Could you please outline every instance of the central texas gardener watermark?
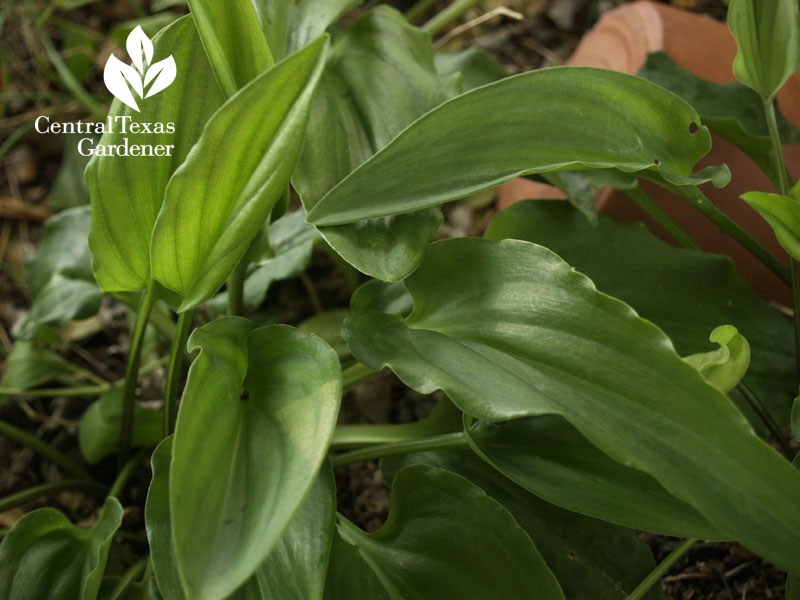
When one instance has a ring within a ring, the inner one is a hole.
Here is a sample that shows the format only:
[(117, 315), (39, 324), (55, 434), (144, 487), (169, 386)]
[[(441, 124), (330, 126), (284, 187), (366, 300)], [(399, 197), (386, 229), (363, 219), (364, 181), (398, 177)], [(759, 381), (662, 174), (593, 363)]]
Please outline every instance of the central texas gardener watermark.
[[(175, 132), (175, 122), (155, 122), (151, 123), (134, 121), (133, 117), (126, 115), (108, 116), (105, 121), (91, 122), (50, 122), (49, 116), (39, 116), (35, 122), (35, 130), (40, 133), (61, 134), (103, 134), (116, 132), (126, 135), (149, 134), (171, 134)], [(123, 138), (120, 144), (98, 144), (93, 137), (80, 138), (78, 145), (78, 152), (84, 156), (154, 156), (158, 157), (171, 156), (175, 146), (171, 144), (139, 144), (131, 143), (128, 137)]]

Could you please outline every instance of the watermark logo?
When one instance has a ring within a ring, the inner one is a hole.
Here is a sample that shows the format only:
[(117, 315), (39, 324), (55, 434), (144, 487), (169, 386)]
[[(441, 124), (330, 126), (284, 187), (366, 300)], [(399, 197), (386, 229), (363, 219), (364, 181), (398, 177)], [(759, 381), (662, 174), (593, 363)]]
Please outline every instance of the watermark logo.
[(163, 60), (153, 63), (154, 48), (152, 42), (143, 31), (141, 26), (137, 26), (129, 35), (126, 42), (126, 48), (133, 64), (129, 66), (120, 60), (112, 53), (109, 57), (104, 68), (104, 82), (109, 91), (119, 100), (136, 111), (140, 111), (135, 95), (142, 99), (148, 98), (164, 90), (172, 84), (176, 76), (176, 64), (174, 59), (171, 55)]

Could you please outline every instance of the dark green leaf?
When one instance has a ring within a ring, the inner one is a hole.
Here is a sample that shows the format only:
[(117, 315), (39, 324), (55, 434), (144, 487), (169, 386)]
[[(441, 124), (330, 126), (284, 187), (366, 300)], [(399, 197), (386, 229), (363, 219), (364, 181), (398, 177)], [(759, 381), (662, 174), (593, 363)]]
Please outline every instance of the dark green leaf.
[[(326, 598), (333, 600), (400, 598), (457, 598), (465, 600), (484, 600), (488, 598), (552, 600), (563, 600), (561, 589), (529, 537), (507, 510), (477, 487), (461, 477), (443, 470), (422, 465), (414, 465), (401, 470), (394, 478), (391, 511), (384, 527), (369, 535), (341, 517), (337, 529), (343, 541), (335, 542)], [(380, 594), (378, 585), (386, 592)]]
[(616, 168), (629, 172), (651, 171), (678, 185), (709, 178), (691, 175), (695, 162), (710, 150), (710, 135), (703, 126), (692, 135), (690, 125), (700, 123), (700, 116), (680, 98), (640, 78), (600, 69), (561, 67), (520, 74), (468, 92), (427, 113), (333, 189), (309, 211), (309, 221), (317, 226), (343, 224), (367, 218), (386, 216), (437, 205), (506, 182), (520, 175), (579, 168)]
[[(621, 224), (601, 215), (597, 228), (591, 228), (581, 216), (564, 204), (522, 201), (497, 216), (487, 231), (487, 237), (494, 239), (509, 238), (523, 239), (548, 247), (577, 269), (590, 277), (601, 291), (619, 298), (629, 304), (644, 318), (652, 321), (666, 332), (682, 356), (708, 351), (707, 333), (724, 322), (735, 326), (748, 341), (751, 349), (751, 364), (744, 381), (765, 404), (779, 424), (787, 425), (791, 400), (796, 394), (793, 328), (777, 310), (758, 298), (736, 272), (733, 262), (724, 257), (675, 248), (656, 238), (643, 225)], [(732, 396), (742, 410), (751, 411), (737, 391)], [(761, 423), (756, 415), (750, 421)]]
[(192, 153), (170, 179), (152, 238), (152, 271), (154, 279), (180, 294), (183, 300), (179, 310), (184, 311), (201, 304), (217, 291), (247, 250), (251, 242), (265, 222), (273, 206), (284, 192), (300, 151), (312, 95), (325, 60), (328, 39), (320, 38), (317, 42), (279, 63), (236, 93), (209, 121)]
[[(306, 142), (292, 181), (307, 210), (312, 209), (327, 192), (381, 148), (416, 118), (448, 98), (443, 80), (434, 67), (430, 36), (407, 23), (401, 14), (383, 4), (368, 12), (337, 38), (313, 101)], [(374, 277), (386, 280), (400, 280), (414, 268), (424, 252), (425, 247), (441, 224), (441, 213), (436, 209), (427, 209), (407, 215), (364, 221), (350, 225), (320, 228), (320, 232), (332, 248), (356, 268)]]
[[(661, 52), (648, 54), (647, 60), (638, 74), (680, 96), (697, 110), (704, 124), (713, 132), (729, 140), (748, 154), (774, 181), (779, 181), (771, 155), (772, 149), (762, 101), (758, 94), (740, 83), (722, 84), (707, 81), (680, 67), (667, 55)], [(780, 134), (784, 144), (800, 143), (800, 132), (778, 113), (777, 117)]]
[(349, 10), (360, 4), (364, 0), (300, 0), (295, 3), (290, 22), (287, 45), (287, 53), (294, 52), (304, 47), (326, 31), (328, 27), (334, 23)]
[(94, 526), (90, 530), (76, 527), (60, 512), (52, 508), (37, 509), (21, 518), (4, 538), (0, 547), (0, 597), (4, 600), (95, 600), (100, 587), (112, 538), (122, 521), (122, 507), (114, 497), (108, 497)]
[(351, 310), (373, 310), (405, 316), (411, 313), (413, 306), (413, 300), (401, 282), (388, 283), (375, 280), (371, 280), (361, 285), (355, 292), (351, 298)]
[(788, 78), (800, 65), (800, 19), (797, 2), (793, 0), (771, 0), (765, 1), (743, 0), (730, 0), (728, 12), (728, 24), (737, 43), (738, 52), (734, 62), (733, 70), (738, 80), (757, 92), (766, 100), (771, 101)]
[(252, 331), (250, 321), (238, 318), (222, 318), (194, 331), (189, 341), (189, 349), (202, 351), (191, 366), (179, 411), (170, 474), (170, 509), (177, 562), (186, 595), (194, 600), (223, 598), (243, 584), (275, 546), (311, 487), (324, 456), (335, 425), (341, 391), (340, 366), (335, 352), (319, 339), (286, 326), (263, 327)]
[(348, 357), (350, 353), (342, 337), (341, 332), (344, 320), (348, 316), (350, 311), (343, 309), (335, 309), (326, 311), (308, 318), (298, 324), (298, 329), (305, 332), (314, 334), (318, 336), (331, 346), (337, 353), (340, 359)]
[(488, 84), (506, 77), (508, 74), (504, 67), (490, 55), (479, 48), (472, 46), (460, 52), (451, 54), (435, 53), (435, 64), (438, 72), (442, 75), (448, 77), (461, 74), (463, 92), (469, 91), (477, 87)]
[(800, 441), (800, 395), (794, 399), (792, 407), (791, 414), (791, 429), (793, 436), (795, 440)]
[(424, 394), (440, 388), (466, 413), (482, 420), (495, 421), (549, 414), (561, 415), (593, 444), (616, 461), (652, 475), (667, 491), (698, 510), (714, 527), (780, 565), (797, 569), (800, 559), (794, 549), (800, 541), (800, 518), (793, 499), (800, 494), (800, 473), (755, 434), (731, 402), (678, 357), (668, 338), (624, 303), (596, 291), (592, 282), (542, 246), (515, 240), (493, 241), (463, 238), (431, 244), (425, 261), (404, 283), (414, 299), (415, 309), (407, 319), (370, 311), (354, 312), (345, 323), (345, 338), (355, 357), (373, 370), (389, 365), (406, 384)]
[[(430, 452), (396, 457), (388, 457), (382, 460), (381, 469), (389, 481), (404, 465), (425, 464), (454, 472), (482, 488), (487, 494), (506, 508), (529, 535), (560, 584), (567, 600), (623, 600), (655, 566), (651, 552), (634, 531), (564, 510), (540, 500), (467, 452)], [(661, 591), (654, 588), (645, 598), (654, 600), (665, 597)]]
[[(81, 418), (78, 434), (79, 447), (84, 458), (89, 464), (95, 464), (118, 450), (123, 398), (123, 387), (117, 386), (102, 395), (88, 407)], [(144, 409), (137, 402), (134, 406), (134, 425), (132, 443), (132, 447), (154, 447), (162, 440), (163, 411)]]
[(0, 382), (0, 386), (10, 388), (32, 389), (52, 380), (58, 376), (71, 372), (70, 364), (59, 355), (53, 352), (38, 346), (35, 342), (19, 340), (13, 346), (11, 351), (5, 360), (2, 378)]
[(79, 144), (82, 139), (89, 138), (91, 142), (83, 142), (93, 148), (100, 136), (96, 134), (80, 134), (76, 133), (63, 135), (62, 152), (62, 161), (61, 166), (52, 186), (49, 201), (52, 208), (57, 211), (89, 204), (89, 192), (84, 177), (84, 172), (90, 157), (82, 155), (79, 151)]
[(740, 197), (769, 223), (782, 247), (796, 260), (800, 260), (800, 200), (787, 196), (762, 192), (748, 192)]
[(211, 115), (223, 103), (223, 96), (210, 68), (203, 48), (190, 16), (186, 16), (165, 29), (153, 40), (155, 61), (172, 55), (179, 67), (174, 83), (160, 93), (143, 101), (139, 113), (115, 99), (108, 118), (129, 117), (131, 123), (174, 123), (174, 133), (123, 133), (120, 122), (114, 121), (113, 133), (105, 133), (98, 144), (103, 146), (123, 144), (127, 137), (131, 144), (174, 145), (170, 156), (94, 156), (87, 167), (86, 176), (92, 200), (92, 226), (88, 242), (93, 254), (93, 269), (100, 287), (106, 291), (134, 291), (144, 289), (150, 278), (150, 255), (151, 233), (163, 201), (168, 180), (193, 146)]

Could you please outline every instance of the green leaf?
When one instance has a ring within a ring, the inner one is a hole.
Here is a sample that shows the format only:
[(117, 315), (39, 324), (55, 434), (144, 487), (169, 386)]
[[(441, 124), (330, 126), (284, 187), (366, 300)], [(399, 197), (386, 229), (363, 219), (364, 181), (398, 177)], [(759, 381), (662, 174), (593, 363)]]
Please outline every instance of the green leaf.
[[(269, 226), (269, 233), (263, 247), (255, 248), (251, 247), (245, 258), (251, 262), (244, 284), (244, 308), (246, 312), (254, 310), (264, 302), (267, 292), (274, 281), (289, 279), (300, 275), (309, 265), (314, 244), (321, 238), (316, 229), (305, 222), (305, 211), (299, 210), (283, 216)], [(209, 302), (210, 307), (219, 313), (225, 312), (227, 305), (227, 292), (222, 292)]]
[(0, 386), (9, 388), (32, 389), (48, 382), (60, 375), (67, 374), (72, 370), (70, 364), (59, 355), (51, 351), (38, 346), (34, 341), (18, 340), (13, 346), (5, 360), (2, 378), (0, 382)]
[[(680, 96), (697, 110), (704, 124), (713, 132), (727, 139), (744, 151), (775, 182), (780, 181), (772, 158), (772, 148), (762, 100), (756, 92), (739, 83), (723, 84), (707, 81), (682, 68), (663, 52), (649, 53), (646, 62), (638, 74)], [(778, 126), (782, 142), (787, 145), (800, 142), (800, 131), (786, 120), (776, 108)]]
[[(88, 464), (96, 464), (119, 449), (119, 436), (121, 428), (121, 421), (123, 398), (123, 388), (119, 386), (110, 389), (89, 406), (81, 417), (78, 433), (78, 440), (81, 453)], [(163, 420), (163, 410), (144, 409), (138, 402), (134, 404), (134, 422), (132, 447), (154, 447), (162, 440)]]
[[(467, 452), (429, 452), (381, 459), (381, 470), (389, 482), (399, 470), (408, 465), (423, 464), (451, 471), (477, 485), (509, 511), (517, 522), (529, 535), (561, 586), (566, 600), (623, 600), (655, 566), (651, 552), (634, 531), (564, 510), (537, 498)], [(645, 598), (652, 600), (664, 598), (663, 592), (654, 588)]]
[(792, 434), (795, 440), (800, 441), (800, 395), (794, 399), (792, 407), (791, 414), (791, 428)]
[(189, 341), (190, 351), (201, 350), (191, 367), (178, 415), (170, 474), (169, 500), (177, 562), (185, 592), (193, 600), (224, 598), (247, 580), (275, 546), (310, 489), (333, 434), (341, 392), (340, 366), (335, 352), (321, 340), (287, 326), (272, 326), (251, 330), (251, 322), (238, 318), (222, 318), (194, 331)]
[(800, 65), (800, 17), (797, 4), (794, 0), (774, 0), (764, 1), (742, 0), (730, 0), (728, 12), (728, 24), (738, 46), (738, 52), (734, 62), (733, 71), (738, 80), (757, 92), (767, 101), (771, 101), (785, 82)]
[(699, 371), (708, 383), (723, 393), (727, 393), (735, 387), (746, 373), (750, 362), (750, 349), (747, 341), (732, 325), (723, 325), (713, 329), (708, 340), (719, 345), (717, 350), (684, 357), (684, 361)]
[[(331, 467), (324, 464), (307, 498), (272, 551), (255, 572), (228, 600), (289, 600), (293, 598), (300, 600), (321, 600), (333, 535), (335, 511), (335, 489)], [(180, 583), (172, 541), (169, 502), (169, 474), (172, 452), (172, 435), (159, 445), (152, 457), (153, 476), (147, 498), (145, 516), (154, 569), (158, 583), (166, 598), (170, 600), (182, 600), (186, 598)]]
[(68, 321), (88, 318), (97, 313), (100, 307), (102, 294), (95, 281), (91, 267), (91, 255), (87, 242), (91, 219), (90, 207), (79, 207), (64, 211), (48, 220), (45, 224), (41, 243), (36, 253), (27, 263), (29, 287), (33, 298), (29, 312), (17, 331), (17, 337), (27, 339), (35, 337), (39, 325), (44, 324), (57, 328), (63, 327)]
[(442, 75), (448, 77), (457, 75), (461, 76), (463, 91), (468, 91), (504, 78), (508, 76), (507, 70), (490, 55), (479, 48), (472, 46), (460, 52), (450, 54), (444, 53), (436, 53), (434, 58), (437, 71)]
[(171, 178), (165, 194), (165, 200), (153, 232), (152, 249), (152, 272), (155, 279), (182, 296), (181, 312), (196, 307), (216, 292), (245, 253), (275, 204), (285, 190), (301, 148), (312, 94), (325, 60), (328, 39), (320, 38), (317, 42), (279, 63), (236, 93), (210, 120), (192, 153)]
[(800, 260), (800, 200), (787, 196), (756, 191), (746, 193), (740, 197), (769, 223), (782, 247), (796, 260)]
[(496, 421), (549, 414), (562, 415), (595, 446), (618, 462), (649, 473), (670, 493), (692, 506), (722, 533), (736, 539), (775, 563), (795, 569), (800, 563), (795, 549), (800, 539), (800, 516), (793, 501), (800, 493), (800, 473), (755, 434), (728, 398), (704, 382), (701, 376), (677, 356), (670, 341), (656, 326), (642, 319), (626, 304), (596, 291), (592, 283), (544, 247), (516, 240), (494, 241), (464, 238), (432, 243), (424, 262), (404, 283), (414, 299), (414, 311), (407, 319), (369, 311), (354, 312), (345, 323), (345, 339), (356, 358), (373, 370), (389, 365), (406, 384), (424, 394), (441, 388), (462, 411), (481, 420)]
[(187, 0), (190, 10), (210, 63), (221, 88), (227, 97), (233, 96), (238, 90), (273, 65), (273, 58), (261, 29), (256, 11), (251, 0), (228, 0), (224, 3), (211, 0)]
[(482, 459), (525, 489), (551, 503), (583, 514), (628, 527), (680, 537), (696, 536), (706, 539), (724, 539), (725, 535), (711, 525), (692, 507), (671, 495), (649, 474), (614, 461), (594, 446), (566, 420), (555, 414), (498, 424), (482, 423), (468, 432), (474, 450)]
[[(139, 113), (115, 99), (108, 116), (113, 121), (113, 133), (106, 132), (98, 143), (103, 146), (119, 145), (129, 138), (130, 144), (174, 146), (170, 156), (94, 156), (87, 167), (86, 176), (92, 202), (92, 225), (89, 236), (89, 246), (92, 250), (94, 275), (104, 291), (133, 291), (145, 289), (150, 278), (150, 255), (151, 233), (163, 201), (168, 180), (197, 140), (210, 116), (223, 103), (223, 96), (211, 70), (191, 17), (187, 15), (163, 30), (153, 40), (155, 61), (172, 55), (179, 67), (174, 83), (158, 94), (143, 101)], [(125, 128), (129, 133), (133, 123), (174, 123), (174, 132), (129, 134), (122, 131), (121, 121), (129, 119), (131, 124)]]
[[(591, 278), (601, 291), (619, 298), (633, 307), (642, 317), (655, 323), (667, 333), (681, 356), (708, 350), (708, 332), (723, 322), (735, 326), (748, 341), (751, 349), (751, 364), (744, 381), (766, 405), (777, 422), (786, 426), (792, 399), (796, 394), (794, 348), (794, 333), (791, 323), (777, 310), (757, 297), (737, 273), (729, 258), (676, 248), (661, 241), (640, 224), (621, 224), (601, 215), (598, 226), (593, 229), (581, 215), (562, 203), (520, 202), (504, 211), (494, 219), (487, 232), (490, 239), (513, 238), (526, 240), (548, 247), (577, 269)], [(764, 427), (737, 390), (730, 394), (741, 410), (752, 417), (751, 423)]]
[(336, 509), (336, 492), (332, 469), (326, 461), (306, 499), (277, 544), (247, 583), (234, 593), (228, 600), (323, 600), (329, 557), (333, 540)]
[[(461, 477), (443, 470), (422, 465), (403, 468), (393, 479), (391, 510), (387, 521), (379, 531), (369, 535), (340, 516), (338, 532), (343, 540), (335, 542), (326, 596), (327, 600), (402, 598), (457, 598), (465, 600), (483, 600), (487, 598), (553, 600), (563, 600), (561, 589), (536, 548), (508, 511), (479, 488)], [(380, 584), (386, 593), (375, 592)]]
[(333, 225), (395, 214), (438, 205), (511, 180), (520, 175), (568, 169), (593, 168), (616, 168), (629, 172), (652, 171), (674, 184), (694, 183), (708, 178), (692, 176), (692, 167), (710, 148), (710, 135), (704, 127), (690, 134), (689, 125), (701, 122), (698, 114), (680, 98), (638, 77), (592, 68), (562, 67), (524, 73), (468, 92), (427, 113), (338, 185), (309, 211), (309, 222), (318, 225)]
[(787, 579), (785, 594), (785, 600), (800, 600), (800, 578), (794, 577), (791, 574)]
[(4, 538), (0, 547), (0, 597), (4, 600), (63, 600), (68, 598), (78, 600), (95, 600), (101, 583), (112, 538), (122, 521), (122, 507), (114, 497), (108, 497), (94, 526), (90, 529), (76, 528), (60, 511), (50, 508), (43, 508), (32, 511), (19, 520)]
[(340, 359), (346, 358), (350, 356), (350, 352), (345, 343), (341, 333), (344, 320), (349, 315), (350, 311), (345, 309), (334, 309), (317, 314), (310, 317), (298, 324), (298, 329), (305, 332), (314, 334), (318, 336), (335, 350)]
[(389, 283), (375, 280), (370, 280), (358, 287), (351, 298), (351, 310), (374, 310), (406, 316), (411, 313), (413, 306), (413, 300), (402, 283), (398, 282)]
[[(416, 118), (448, 98), (443, 79), (435, 70), (430, 36), (407, 23), (401, 13), (382, 4), (368, 12), (337, 37), (313, 102), (306, 141), (292, 182), (307, 209), (311, 210), (327, 192), (380, 149)], [(429, 208), (407, 215), (363, 221), (348, 225), (318, 228), (329, 245), (350, 264), (368, 275), (385, 280), (402, 280), (418, 263), (426, 246), (443, 221), (438, 209)]]

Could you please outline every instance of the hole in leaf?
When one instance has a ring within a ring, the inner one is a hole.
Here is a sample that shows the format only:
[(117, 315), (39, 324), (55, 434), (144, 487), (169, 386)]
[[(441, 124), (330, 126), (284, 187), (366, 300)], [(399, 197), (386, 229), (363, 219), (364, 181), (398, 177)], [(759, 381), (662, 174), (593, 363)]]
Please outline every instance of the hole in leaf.
[(688, 129), (690, 134), (695, 134), (699, 129), (699, 125), (696, 123), (692, 122), (691, 124), (690, 122)]
[(656, 158), (655, 157), (654, 161), (653, 161), (655, 165), (660, 165), (661, 163), (660, 159)]

